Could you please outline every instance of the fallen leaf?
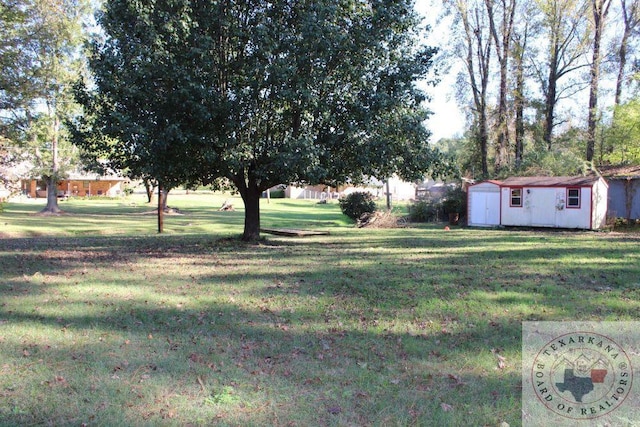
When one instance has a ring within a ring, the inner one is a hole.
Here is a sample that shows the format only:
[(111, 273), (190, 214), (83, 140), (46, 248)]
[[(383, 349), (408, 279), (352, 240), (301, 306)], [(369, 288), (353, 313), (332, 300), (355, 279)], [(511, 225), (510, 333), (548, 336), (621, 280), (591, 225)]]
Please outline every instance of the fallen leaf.
[(341, 407), (336, 405), (328, 408), (328, 412), (333, 415), (336, 415), (342, 412), (342, 408)]
[(442, 404), (441, 402), (441, 407), (443, 411), (448, 412), (453, 410), (453, 406), (443, 402)]
[(448, 378), (454, 382), (450, 385), (453, 387), (461, 387), (465, 385), (466, 383), (462, 380), (460, 376), (453, 374), (448, 374)]
[(496, 354), (498, 361), (498, 368), (500, 369), (504, 369), (506, 365), (506, 358), (498, 354)]

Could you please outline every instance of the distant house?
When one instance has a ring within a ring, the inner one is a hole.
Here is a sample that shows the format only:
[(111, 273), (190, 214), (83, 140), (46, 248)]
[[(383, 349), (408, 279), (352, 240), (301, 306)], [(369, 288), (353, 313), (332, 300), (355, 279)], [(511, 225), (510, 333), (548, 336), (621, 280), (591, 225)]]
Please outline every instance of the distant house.
[(10, 194), (10, 190), (6, 189), (2, 183), (0, 183), (0, 202), (3, 202), (7, 200)]
[(297, 199), (316, 199), (320, 200), (336, 198), (339, 196), (336, 188), (329, 187), (325, 185), (305, 186), (300, 186), (290, 185), (285, 188), (284, 192), (286, 198)]
[(603, 178), (595, 176), (577, 177), (514, 177), (501, 181), (486, 181), (470, 186), (468, 190), (468, 224), (472, 226), (521, 226), (586, 229), (598, 229), (606, 225), (608, 185)]
[[(303, 187), (291, 185), (286, 187), (285, 192), (285, 197), (295, 199), (333, 199), (337, 198), (341, 195), (347, 195), (353, 192), (368, 192), (377, 197), (384, 198), (386, 195), (386, 182), (375, 179), (371, 179), (368, 185), (356, 186), (347, 185), (338, 187), (327, 187), (326, 185), (306, 186)], [(388, 180), (390, 194), (393, 200), (409, 200), (416, 198), (416, 184), (404, 181), (396, 177), (392, 177)]]
[[(116, 176), (103, 176), (96, 174), (72, 173), (65, 179), (59, 181), (57, 189), (59, 197), (86, 196), (117, 196), (123, 193), (125, 185), (129, 183), (129, 179)], [(33, 179), (24, 179), (21, 181), (22, 189), (22, 193), (33, 198), (47, 198), (47, 191), (45, 182)]]
[(609, 184), (608, 203), (608, 216), (630, 219), (640, 219), (640, 165), (634, 166), (614, 166), (603, 167), (599, 170)]

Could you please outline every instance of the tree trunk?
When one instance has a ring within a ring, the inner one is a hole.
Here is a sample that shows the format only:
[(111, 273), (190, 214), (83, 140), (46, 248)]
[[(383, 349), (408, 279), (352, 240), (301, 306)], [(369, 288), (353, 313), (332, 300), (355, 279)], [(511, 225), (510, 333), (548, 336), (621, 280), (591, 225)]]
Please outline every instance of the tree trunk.
[(482, 110), (480, 114), (478, 133), (478, 138), (481, 155), (481, 159), (482, 175), (485, 179), (489, 176), (488, 165), (488, 135), (486, 115), (486, 107), (483, 106)]
[(545, 96), (545, 115), (544, 124), (543, 139), (546, 144), (549, 151), (552, 149), (552, 138), (555, 116), (555, 106), (557, 101), (556, 97), (557, 85), (557, 65), (554, 60), (551, 60), (547, 90)]
[[(549, 42), (548, 58), (544, 61), (548, 67), (548, 73), (545, 81), (541, 81), (545, 104), (543, 109), (544, 113), (544, 123), (543, 138), (548, 150), (552, 151), (553, 135), (554, 128), (557, 124), (557, 105), (560, 99), (567, 96), (568, 87), (560, 84), (562, 78), (577, 71), (583, 66), (581, 62), (586, 54), (583, 32), (584, 33), (586, 6), (589, 0), (575, 2), (571, 1), (542, 0), (542, 30)], [(570, 82), (569, 85), (576, 83)]]
[(247, 190), (240, 192), (245, 206), (245, 214), (244, 231), (242, 236), (242, 240), (248, 242), (260, 240), (260, 201), (261, 191), (251, 185)]
[(600, 60), (600, 48), (604, 24), (610, 3), (609, 0), (592, 0), (594, 32), (592, 59), (590, 74), (590, 91), (589, 100), (588, 123), (587, 136), (586, 159), (589, 162), (593, 160), (595, 149), (596, 132), (598, 111), (597, 110)]
[(46, 177), (47, 189), (47, 206), (40, 212), (44, 214), (58, 214), (62, 212), (58, 205), (57, 193), (58, 171), (58, 139), (60, 122), (56, 114), (54, 118), (52, 137), (52, 167), (50, 176)]
[[(515, 0), (504, 0), (498, 3), (497, 11), (495, 7), (494, 0), (485, 0), (485, 4), (489, 20), (490, 33), (493, 39), (500, 70), (499, 99), (497, 114), (497, 123), (496, 123), (498, 138), (496, 149), (495, 168), (495, 173), (499, 173), (502, 169), (508, 165), (509, 123), (507, 100), (508, 82), (508, 69), (510, 46), (512, 39), (513, 26), (515, 13)], [(499, 23), (496, 23), (496, 17), (500, 17)]]
[(524, 109), (525, 103), (524, 92), (525, 88), (524, 73), (524, 54), (526, 47), (528, 27), (522, 35), (516, 35), (514, 39), (515, 41), (514, 51), (515, 73), (515, 92), (513, 96), (514, 100), (515, 120), (515, 166), (517, 170), (521, 167), (524, 153), (524, 135), (525, 131), (524, 120)]
[(481, 15), (481, 11), (477, 8), (472, 11), (468, 10), (466, 2), (458, 1), (455, 6), (463, 24), (465, 36), (466, 60), (466, 66), (473, 97), (475, 125), (475, 139), (480, 150), (482, 174), (483, 178), (488, 177), (488, 149), (487, 92), (492, 44), (492, 37), (484, 33), (484, 23)]
[(243, 234), (241, 240), (247, 242), (253, 242), (260, 239), (260, 199), (263, 191), (268, 189), (274, 185), (264, 182), (260, 182), (254, 175), (253, 167), (249, 165), (248, 170), (241, 169), (236, 175), (228, 177), (234, 184), (242, 198), (245, 208), (245, 218)]
[[(627, 49), (629, 44), (629, 40), (633, 35), (640, 22), (638, 15), (638, 7), (640, 7), (640, 1), (634, 0), (628, 6), (626, 0), (620, 0), (624, 25), (624, 31), (617, 54), (618, 58), (618, 69), (614, 101), (613, 122), (615, 127), (617, 114), (617, 107), (621, 105), (622, 101), (622, 95), (623, 85), (625, 78), (625, 73), (627, 62)], [(602, 151), (601, 156), (606, 153), (611, 154), (614, 148), (612, 143), (608, 140), (607, 144)]]
[(385, 183), (386, 193), (386, 202), (387, 210), (390, 211), (391, 211), (392, 206), (391, 205), (391, 196), (390, 189), (389, 178), (387, 178)]
[(152, 202), (153, 198), (154, 186), (150, 180), (149, 179), (145, 179), (143, 180), (147, 196), (148, 202), (150, 205)]
[(46, 178), (47, 190), (47, 203), (45, 208), (40, 212), (47, 214), (58, 214), (62, 212), (58, 205), (57, 190), (57, 180), (56, 176), (52, 176)]
[[(618, 72), (616, 81), (616, 85), (614, 101), (614, 107), (620, 106), (621, 102), (622, 88), (625, 76), (625, 71), (627, 59), (627, 46), (629, 37), (631, 32), (629, 28), (625, 22), (625, 30), (623, 35), (618, 53), (618, 57), (619, 63)], [(615, 109), (614, 112), (615, 115)]]
[(165, 197), (163, 187), (159, 182), (158, 187), (158, 202), (157, 217), (158, 229), (158, 233), (163, 233), (164, 223), (164, 215)]

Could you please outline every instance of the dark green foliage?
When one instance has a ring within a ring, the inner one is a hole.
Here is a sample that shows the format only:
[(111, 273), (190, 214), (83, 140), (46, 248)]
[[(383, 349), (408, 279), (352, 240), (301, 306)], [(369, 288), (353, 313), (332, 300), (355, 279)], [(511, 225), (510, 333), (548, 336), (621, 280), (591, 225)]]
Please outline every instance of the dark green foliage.
[(423, 105), (427, 95), (414, 84), (418, 79), (429, 79), (436, 49), (420, 44), (420, 21), (411, 1), (353, 0), (219, 2), (179, 0), (108, 0), (99, 19), (105, 36), (92, 45), (90, 63), (95, 79), (95, 90), (79, 87), (78, 97), (88, 114), (78, 124), (77, 142), (96, 158), (109, 158), (111, 167), (125, 168), (139, 176), (156, 178), (166, 187), (187, 183), (223, 183), (234, 185), (245, 203), (245, 241), (259, 238), (259, 198), (266, 189), (284, 183), (338, 184), (394, 175), (410, 180), (449, 172), (449, 160), (428, 144), (430, 134), (423, 125), (429, 113)]
[(442, 202), (442, 206), (445, 213), (453, 213), (466, 214), (467, 206), (467, 193), (460, 187), (456, 186), (448, 189)]
[(409, 211), (409, 219), (413, 222), (429, 222), (440, 221), (444, 216), (441, 205), (439, 202), (431, 200), (421, 200), (411, 204), (408, 209)]
[(618, 217), (613, 220), (613, 229), (620, 230), (618, 229), (632, 230), (636, 230), (640, 231), (640, 219), (630, 219)]
[(376, 204), (372, 194), (367, 192), (355, 192), (339, 199), (339, 203), (341, 210), (344, 214), (352, 219), (356, 220), (362, 217), (363, 214), (368, 213), (372, 213), (376, 211)]
[(270, 192), (269, 197), (272, 198), (276, 199), (277, 198), (285, 198), (285, 190), (281, 189), (278, 189), (274, 190), (269, 190)]

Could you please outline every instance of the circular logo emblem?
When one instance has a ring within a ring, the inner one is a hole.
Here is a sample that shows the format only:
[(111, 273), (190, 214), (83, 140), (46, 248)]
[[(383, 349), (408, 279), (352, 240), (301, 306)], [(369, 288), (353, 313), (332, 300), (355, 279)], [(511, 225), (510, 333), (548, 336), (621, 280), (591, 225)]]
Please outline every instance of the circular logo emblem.
[(573, 332), (558, 336), (544, 345), (534, 360), (531, 373), (532, 385), (539, 400), (550, 410), (564, 417), (580, 420), (588, 420), (603, 416), (613, 411), (621, 405), (630, 392), (633, 378), (633, 373), (630, 360), (624, 350), (613, 340), (603, 335), (591, 332)]

